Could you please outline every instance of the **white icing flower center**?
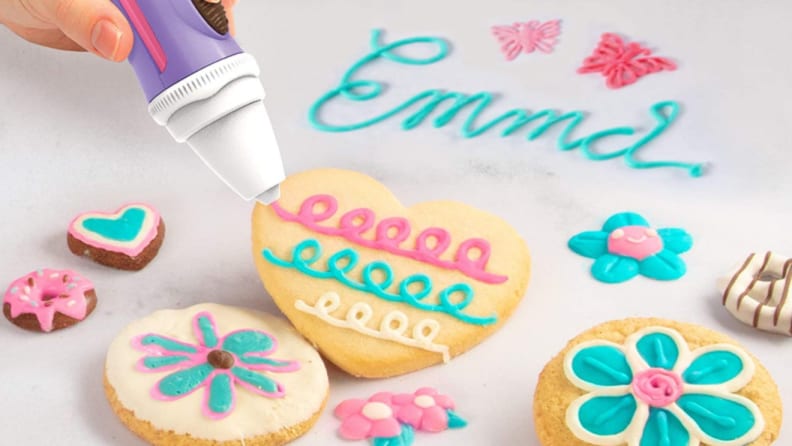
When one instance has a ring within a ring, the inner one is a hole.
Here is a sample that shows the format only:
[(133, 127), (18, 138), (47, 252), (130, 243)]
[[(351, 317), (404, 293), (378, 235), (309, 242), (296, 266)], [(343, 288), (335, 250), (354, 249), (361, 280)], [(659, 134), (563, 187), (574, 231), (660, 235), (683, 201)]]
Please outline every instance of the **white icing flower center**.
[(393, 414), (391, 408), (387, 405), (381, 402), (369, 402), (364, 405), (361, 412), (365, 417), (374, 420), (380, 420), (390, 418)]
[(413, 401), (416, 406), (423, 408), (427, 408), (435, 406), (436, 404), (435, 400), (431, 396), (427, 395), (419, 395)]

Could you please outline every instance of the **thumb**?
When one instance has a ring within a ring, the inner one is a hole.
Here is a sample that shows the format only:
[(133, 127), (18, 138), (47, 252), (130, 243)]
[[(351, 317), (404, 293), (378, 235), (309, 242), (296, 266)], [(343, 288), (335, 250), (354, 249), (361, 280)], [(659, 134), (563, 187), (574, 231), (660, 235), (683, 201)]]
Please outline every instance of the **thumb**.
[(112, 61), (120, 61), (125, 60), (131, 50), (134, 40), (132, 31), (123, 14), (109, 0), (20, 0), (31, 5), (31, 10), (39, 12), (45, 20), (49, 21), (59, 28), (68, 37), (87, 50)]

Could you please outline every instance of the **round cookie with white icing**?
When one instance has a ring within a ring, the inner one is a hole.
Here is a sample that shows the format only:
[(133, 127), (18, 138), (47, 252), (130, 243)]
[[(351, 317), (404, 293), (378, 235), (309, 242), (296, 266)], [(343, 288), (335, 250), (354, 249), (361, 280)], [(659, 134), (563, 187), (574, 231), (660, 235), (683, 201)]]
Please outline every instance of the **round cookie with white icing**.
[(113, 410), (128, 428), (153, 445), (183, 446), (236, 445), (272, 446), (285, 444), (307, 432), (317, 420), (325, 405), (329, 391), (328, 376), (319, 354), (286, 321), (268, 314), (245, 309), (214, 304), (201, 304), (180, 310), (160, 310), (125, 327), (108, 348), (105, 369), (105, 391)]
[(534, 399), (534, 422), (542, 446), (699, 446), (770, 446), (778, 437), (782, 419), (782, 404), (777, 386), (767, 371), (755, 358), (726, 336), (699, 326), (666, 320), (633, 318), (599, 325), (574, 338), (541, 372)]

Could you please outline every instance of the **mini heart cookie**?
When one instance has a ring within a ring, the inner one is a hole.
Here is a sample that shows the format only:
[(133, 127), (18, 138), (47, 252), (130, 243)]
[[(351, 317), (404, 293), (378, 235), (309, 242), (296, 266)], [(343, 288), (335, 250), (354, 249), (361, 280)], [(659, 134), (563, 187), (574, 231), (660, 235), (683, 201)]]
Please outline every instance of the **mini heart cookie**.
[(157, 255), (165, 236), (165, 226), (160, 214), (151, 206), (140, 203), (132, 203), (123, 206), (114, 213), (90, 212), (78, 215), (70, 224), (68, 232), (68, 246), (75, 255), (87, 257), (101, 264), (124, 270), (141, 270)]
[(441, 363), (472, 348), (500, 328), (524, 296), (530, 274), (529, 250), (516, 231), (500, 218), (458, 202), (446, 201), (427, 202), (406, 208), (385, 187), (372, 178), (356, 172), (332, 169), (320, 169), (293, 175), (282, 184), (282, 198), (269, 208), (258, 204), (253, 213), (253, 255), (263, 283), (278, 306), (302, 334), (317, 346), (327, 359), (354, 376), (387, 378)]

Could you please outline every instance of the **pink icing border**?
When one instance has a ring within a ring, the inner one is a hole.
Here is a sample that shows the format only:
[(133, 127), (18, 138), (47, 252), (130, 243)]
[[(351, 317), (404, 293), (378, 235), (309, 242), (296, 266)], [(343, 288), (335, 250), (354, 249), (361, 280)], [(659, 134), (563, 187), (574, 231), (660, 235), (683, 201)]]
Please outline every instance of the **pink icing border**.
[[(137, 202), (123, 205), (114, 212), (109, 213), (98, 211), (84, 212), (76, 216), (69, 224), (69, 234), (86, 244), (90, 246), (108, 251), (121, 253), (133, 258), (137, 256), (145, 250), (157, 236), (161, 218), (160, 214), (151, 206), (144, 203)], [(126, 210), (131, 208), (139, 208), (144, 209), (146, 213), (154, 216), (154, 222), (148, 233), (141, 239), (139, 244), (132, 248), (126, 248), (98, 241), (85, 236), (76, 229), (76, 222), (87, 215), (96, 215), (102, 217), (112, 218), (120, 215)]]
[[(15, 318), (22, 314), (35, 314), (42, 331), (49, 332), (53, 330), (53, 323), (56, 312), (77, 320), (84, 320), (87, 316), (88, 300), (84, 295), (95, 288), (93, 284), (88, 280), (69, 270), (42, 269), (28, 274), (13, 281), (4, 296), (3, 302), (10, 304), (10, 317)], [(46, 296), (64, 296), (50, 299), (42, 300)]]
[[(415, 246), (412, 250), (399, 247), (409, 236), (412, 229), (409, 221), (402, 217), (387, 217), (376, 224), (374, 240), (364, 238), (362, 234), (374, 227), (376, 220), (375, 212), (368, 208), (359, 208), (346, 212), (340, 219), (338, 228), (323, 226), (319, 224), (335, 215), (338, 210), (338, 203), (336, 198), (328, 194), (316, 194), (303, 201), (296, 215), (282, 208), (277, 201), (270, 206), (283, 221), (296, 222), (315, 232), (332, 236), (340, 236), (358, 245), (387, 252), (446, 269), (457, 270), (469, 277), (485, 283), (498, 284), (508, 280), (507, 276), (490, 273), (485, 270), (491, 254), (491, 245), (487, 240), (480, 238), (470, 238), (460, 244), (454, 257), (454, 261), (439, 259), (451, 243), (451, 235), (446, 229), (435, 227), (426, 228), (416, 237)], [(471, 250), (477, 250), (481, 253), (477, 259), (471, 259), (469, 255)], [(321, 203), (326, 209), (319, 213), (314, 213), (314, 206)], [(435, 247), (429, 247), (429, 238), (435, 239)], [(394, 228), (396, 232), (392, 237), (388, 234)]]

